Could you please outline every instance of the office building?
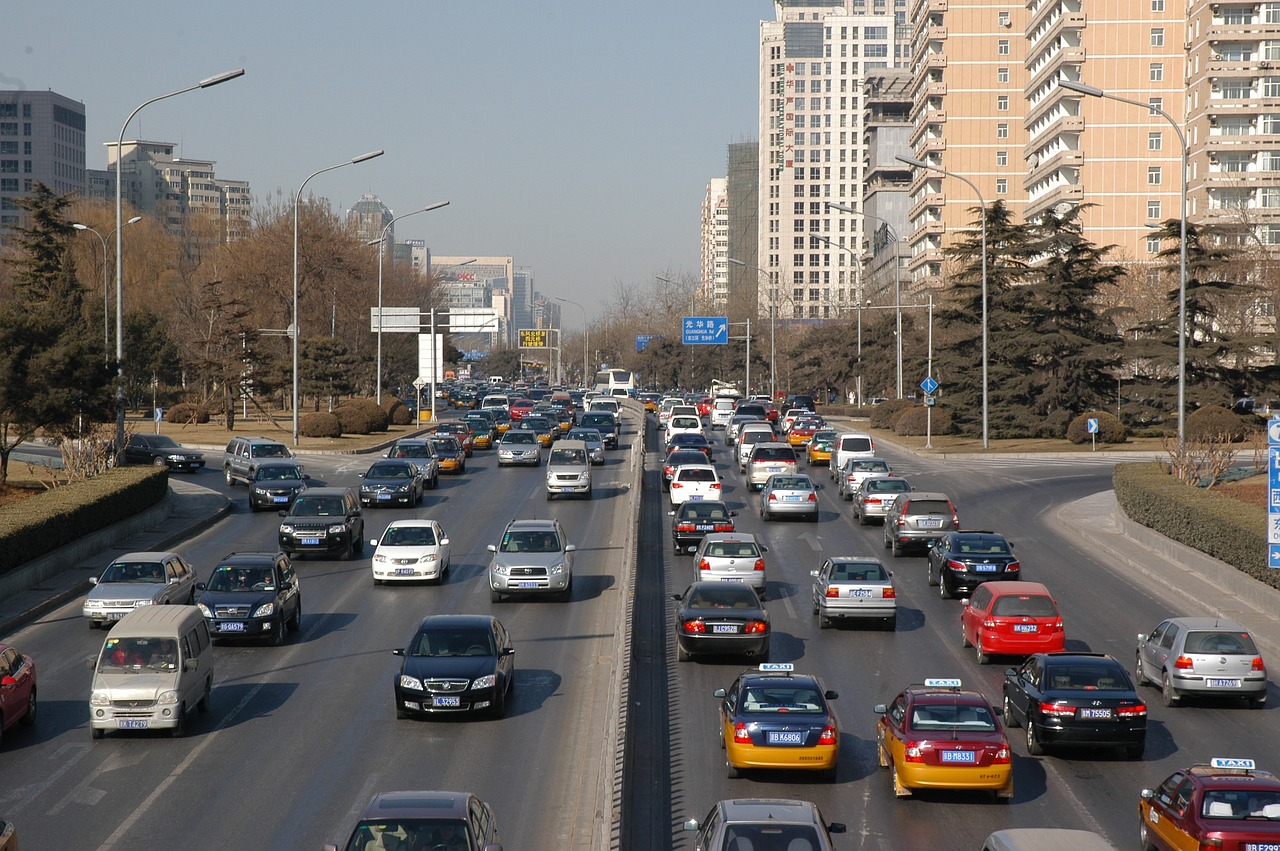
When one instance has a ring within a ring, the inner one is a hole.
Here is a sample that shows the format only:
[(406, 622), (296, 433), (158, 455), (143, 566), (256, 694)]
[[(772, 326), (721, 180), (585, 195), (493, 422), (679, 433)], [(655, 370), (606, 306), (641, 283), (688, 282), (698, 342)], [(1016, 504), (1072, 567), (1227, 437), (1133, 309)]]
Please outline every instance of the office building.
[(23, 215), (16, 203), (17, 198), (29, 195), (38, 181), (60, 195), (83, 193), (87, 186), (85, 139), (85, 108), (83, 104), (52, 91), (0, 90), (0, 235), (9, 227), (24, 224)]
[[(347, 212), (346, 218), (349, 225), (354, 227), (358, 238), (365, 243), (382, 240), (383, 230), (395, 219), (392, 210), (376, 195), (366, 192)], [(394, 239), (394, 225), (387, 232), (385, 243), (388, 253), (393, 253)]]
[(700, 270), (698, 295), (700, 303), (709, 310), (724, 313), (728, 303), (728, 219), (727, 178), (713, 178), (708, 183), (702, 204), (700, 220)]
[(743, 264), (729, 263), (726, 268), (727, 306), (726, 313), (732, 321), (741, 321), (758, 314), (753, 310), (748, 312), (743, 309), (747, 305), (758, 305), (759, 299), (758, 289), (762, 275), (758, 262), (759, 180), (759, 144), (755, 142), (741, 142), (728, 145), (728, 165), (726, 187), (727, 221), (727, 257), (738, 260)]

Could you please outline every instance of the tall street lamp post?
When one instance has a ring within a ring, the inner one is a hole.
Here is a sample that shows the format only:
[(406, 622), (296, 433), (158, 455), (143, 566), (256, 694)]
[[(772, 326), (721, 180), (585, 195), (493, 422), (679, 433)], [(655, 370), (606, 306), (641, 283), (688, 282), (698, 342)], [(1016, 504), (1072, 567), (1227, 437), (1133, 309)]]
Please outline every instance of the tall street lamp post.
[[(104, 300), (104, 359), (109, 359), (110, 344), (109, 317), (110, 300), (109, 294), (108, 260), (106, 240), (99, 231), (87, 225), (80, 223), (73, 223), (72, 227), (77, 230), (91, 232), (100, 239), (103, 255), (102, 271)], [(133, 216), (124, 224), (131, 225), (142, 220), (142, 216)]]
[(417, 210), (394, 217), (382, 228), (379, 239), (375, 241), (379, 248), (378, 271), (377, 337), (376, 364), (376, 402), (381, 405), (381, 385), (383, 314), (383, 259), (385, 251), (385, 240), (389, 231), (396, 221), (415, 215), (431, 211), (449, 205), (450, 201), (441, 201)]
[(122, 125), (116, 150), (116, 202), (115, 206), (116, 272), (116, 347), (117, 369), (117, 410), (116, 447), (117, 461), (123, 457), (125, 415), (124, 382), (122, 283), (122, 166), (124, 137), (130, 122), (143, 108), (155, 102), (199, 89), (208, 88), (239, 77), (246, 72), (241, 68), (208, 77), (194, 85), (146, 100), (133, 110)]
[(963, 176), (922, 160), (898, 155), (897, 160), (917, 168), (934, 171), (960, 180), (968, 185), (977, 195), (981, 209), (980, 221), (981, 229), (981, 374), (982, 415), (982, 445), (985, 450), (989, 447), (988, 341), (988, 298), (986, 205), (983, 196), (974, 182)]
[(315, 171), (304, 180), (295, 196), (293, 222), (292, 322), (290, 330), (292, 341), (292, 426), (293, 444), (296, 448), (299, 443), (299, 340), (300, 333), (299, 314), (298, 245), (300, 199), (305, 188), (312, 179), (320, 174), (350, 165), (357, 164), (381, 156), (384, 152), (381, 148), (358, 156), (346, 161)]
[[(770, 401), (775, 403), (777, 399), (776, 390), (776, 348), (775, 341), (776, 319), (776, 288), (773, 284), (772, 276), (757, 265), (756, 271), (766, 276), (770, 283)], [(729, 263), (747, 268), (752, 268), (749, 264), (734, 258), (727, 258)]]
[(1170, 124), (1178, 138), (1181, 150), (1180, 228), (1179, 296), (1177, 388), (1178, 445), (1180, 449), (1185, 445), (1186, 375), (1186, 341), (1187, 333), (1186, 300), (1187, 266), (1188, 160), (1189, 152), (1187, 140), (1182, 128), (1167, 112), (1153, 105), (1115, 95), (1098, 88), (1067, 80), (1058, 80), (1059, 86), (1070, 91), (1087, 96), (1111, 100), (1139, 107), (1153, 114), (1158, 114)]
[(582, 311), (584, 320), (584, 336), (583, 351), (584, 357), (582, 382), (585, 387), (590, 379), (588, 355), (589, 349), (589, 333), (588, 326), (589, 322), (587, 313), (583, 305), (575, 301), (563, 297), (555, 296), (555, 300), (576, 306)]

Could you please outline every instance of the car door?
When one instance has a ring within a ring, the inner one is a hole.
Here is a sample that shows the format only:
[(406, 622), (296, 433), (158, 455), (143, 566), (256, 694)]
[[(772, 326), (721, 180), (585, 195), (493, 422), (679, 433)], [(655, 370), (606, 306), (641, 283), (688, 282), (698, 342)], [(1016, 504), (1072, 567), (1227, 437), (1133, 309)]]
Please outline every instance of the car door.
[(507, 654), (503, 655), (503, 651), (511, 647), (511, 641), (509, 635), (501, 623), (495, 620), (492, 625), (494, 645), (499, 653), (498, 660), (498, 668), (504, 682), (510, 682), (514, 677), (514, 654)]
[[(1185, 837), (1179, 837), (1179, 824), (1185, 817), (1186, 804), (1189, 803), (1189, 784), (1182, 772), (1175, 772), (1158, 787), (1149, 803), (1149, 808), (1146, 819), (1148, 829), (1163, 848), (1176, 848), (1183, 847), (1179, 840), (1185, 841)], [(1184, 810), (1183, 817), (1178, 815), (1179, 805)], [(1189, 847), (1197, 847), (1194, 843)]]
[(906, 695), (899, 694), (877, 724), (877, 734), (881, 751), (881, 758), (892, 764), (901, 759), (904, 751), (903, 742), (905, 737), (904, 726), (906, 714)]
[(25, 713), (34, 679), (31, 664), (16, 649), (9, 647), (0, 656), (0, 723), (6, 718), (11, 723)]
[(1159, 655), (1160, 645), (1170, 625), (1168, 620), (1160, 623), (1147, 637), (1140, 645), (1139, 652), (1142, 668), (1142, 674), (1158, 681), (1160, 668)]
[(817, 572), (817, 576), (813, 586), (812, 594), (813, 596), (813, 604), (816, 608), (825, 597), (826, 591), (830, 583), (830, 575), (832, 567), (832, 563), (830, 559), (826, 559)]
[(1024, 662), (1013, 677), (1007, 677), (1005, 683), (1005, 695), (1011, 706), (1013, 716), (1025, 724), (1030, 724), (1030, 704), (1039, 698), (1042, 667), (1039, 658), (1033, 657)]
[(988, 609), (992, 602), (993, 596), (989, 589), (981, 586), (973, 592), (973, 593), (961, 613), (963, 635), (968, 642), (975, 643), (978, 636), (979, 626), (986, 618)]
[(723, 698), (719, 711), (720, 715), (720, 730), (722, 744), (727, 741), (731, 741), (733, 736), (733, 720), (739, 698), (740, 688), (740, 679), (736, 679)]
[(1178, 641), (1179, 634), (1183, 631), (1179, 624), (1169, 620), (1163, 633), (1152, 649), (1153, 655), (1151, 664), (1145, 667), (1148, 676), (1158, 683)]
[(182, 583), (182, 578), (180, 574), (177, 560), (172, 558), (165, 561), (164, 567), (166, 583), (159, 602), (166, 604), (186, 603), (186, 598), (182, 595), (185, 589)]
[(282, 612), (286, 619), (292, 619), (300, 606), (300, 590), (296, 574), (289, 561), (279, 560), (274, 567), (276, 580), (277, 598), (280, 602)]

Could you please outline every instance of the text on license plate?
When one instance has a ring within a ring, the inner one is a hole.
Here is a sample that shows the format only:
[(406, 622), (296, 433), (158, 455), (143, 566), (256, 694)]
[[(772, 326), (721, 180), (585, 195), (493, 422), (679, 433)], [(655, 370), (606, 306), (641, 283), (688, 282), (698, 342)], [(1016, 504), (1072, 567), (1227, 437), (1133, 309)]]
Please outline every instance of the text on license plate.
[(997, 571), (997, 565), (989, 563), (982, 563), (974, 565), (975, 572), (982, 573), (993, 573)]
[(308, 546), (316, 546), (320, 544), (320, 539), (313, 537), (305, 537), (300, 539), (301, 545)]
[(522, 588), (535, 588), (540, 587), (538, 583), (534, 581), (517, 581), (517, 587)]
[(850, 589), (849, 596), (853, 598), (864, 599), (872, 597), (872, 592), (868, 589), (856, 589)]
[(118, 729), (147, 729), (149, 725), (149, 721), (145, 719), (120, 719), (117, 721)]
[(287, 503), (289, 500), (289, 496), (273, 496), (273, 503)]
[(767, 732), (766, 742), (772, 745), (804, 745), (805, 736), (804, 732), (774, 731)]
[(713, 624), (712, 629), (713, 633), (737, 633), (738, 629), (737, 624)]
[(460, 698), (456, 696), (437, 696), (432, 698), (432, 705), (438, 707), (456, 707), (460, 706)]
[(225, 632), (243, 632), (245, 629), (245, 624), (241, 622), (228, 622), (220, 624), (220, 631)]
[(416, 569), (412, 568), (395, 568), (394, 574), (398, 576), (412, 576), (416, 575)]
[(714, 531), (714, 524), (694, 524), (694, 530), (704, 532)]
[(973, 764), (975, 761), (975, 751), (941, 751), (941, 762), (945, 764), (952, 763)]
[(1079, 711), (1079, 717), (1083, 719), (1110, 719), (1112, 716), (1112, 710), (1108, 708), (1081, 708)]
[(1244, 851), (1280, 851), (1280, 843), (1255, 843), (1245, 842), (1243, 846)]
[(1036, 633), (1039, 627), (1035, 624), (1015, 624), (1012, 630), (1016, 633)]
[(376, 499), (380, 501), (390, 500), (392, 495), (384, 493), (380, 493), (376, 495)]
[(941, 528), (942, 524), (942, 518), (921, 518), (918, 522), (919, 528)]
[(1208, 678), (1206, 681), (1207, 686), (1211, 687), (1234, 688), (1240, 688), (1242, 684), (1241, 679), (1227, 678)]
[(803, 499), (800, 495), (784, 495), (783, 500), (785, 502), (799, 502)]

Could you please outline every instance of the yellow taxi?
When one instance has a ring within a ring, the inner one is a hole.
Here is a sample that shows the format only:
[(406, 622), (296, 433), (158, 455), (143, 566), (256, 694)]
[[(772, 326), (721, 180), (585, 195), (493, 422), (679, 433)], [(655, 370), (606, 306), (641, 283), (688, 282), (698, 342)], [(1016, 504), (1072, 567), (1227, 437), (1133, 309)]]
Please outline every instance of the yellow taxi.
[(815, 420), (797, 420), (787, 432), (787, 442), (794, 447), (802, 447), (809, 443), (814, 434), (821, 428), (821, 424)]
[(838, 722), (828, 702), (838, 698), (837, 692), (828, 690), (812, 675), (796, 674), (791, 663), (765, 663), (740, 675), (728, 689), (717, 689), (713, 694), (721, 700), (719, 711), (721, 740), (726, 753), (726, 773), (729, 778), (740, 778), (745, 769), (795, 769), (815, 771), (826, 781), (835, 781), (839, 748)]
[(655, 393), (643, 393), (638, 396), (643, 403), (646, 413), (657, 413), (661, 396)]
[(550, 447), (560, 432), (559, 424), (544, 416), (527, 415), (518, 422), (518, 427), (524, 430), (533, 431), (540, 446), (544, 448)]
[(964, 690), (960, 679), (939, 678), (906, 687), (889, 705), (879, 704), (873, 709), (879, 716), (876, 735), (879, 766), (891, 769), (894, 793), (899, 797), (908, 797), (917, 789), (991, 790), (999, 802), (1009, 802), (1014, 795), (1011, 751), (1001, 721), (985, 696), (977, 691)]
[(473, 449), (492, 449), (497, 433), (494, 421), (488, 417), (472, 413), (463, 418), (472, 430)]
[(1176, 771), (1154, 789), (1142, 789), (1139, 800), (1140, 840), (1143, 847), (1167, 851), (1208, 848), (1247, 849), (1280, 849), (1280, 778), (1268, 771), (1258, 770), (1253, 759), (1218, 757), (1206, 764), (1198, 764)]
[(807, 461), (810, 466), (818, 464), (830, 464), (836, 433), (834, 429), (824, 429), (816, 430), (810, 439), (806, 449)]
[(500, 436), (510, 430), (511, 426), (511, 419), (509, 413), (501, 409), (494, 409), (494, 414), (495, 428)]
[(459, 420), (439, 421), (435, 433), (439, 435), (450, 435), (456, 438), (462, 447), (466, 456), (471, 458), (474, 448), (474, 434), (469, 424)]
[(441, 473), (460, 474), (465, 472), (466, 453), (461, 444), (455, 435), (433, 435), (429, 438), (436, 453), (439, 463), (439, 469)]

